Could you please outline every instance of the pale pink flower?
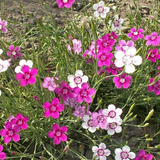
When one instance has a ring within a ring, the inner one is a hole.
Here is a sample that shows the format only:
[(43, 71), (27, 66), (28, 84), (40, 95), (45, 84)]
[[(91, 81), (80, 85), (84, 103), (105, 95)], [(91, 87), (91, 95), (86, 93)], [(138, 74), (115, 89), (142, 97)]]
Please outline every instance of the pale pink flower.
[(52, 77), (53, 78), (49, 77), (45, 77), (44, 80), (43, 84), (42, 82), (42, 87), (46, 88), (50, 91), (54, 91), (57, 86), (55, 82), (54, 83), (54, 78)]
[(85, 114), (88, 115), (91, 115), (91, 112), (89, 110), (89, 106), (87, 106), (87, 114), (86, 114), (86, 109), (85, 105), (83, 106), (77, 106), (76, 104), (75, 109), (76, 110), (72, 113), (77, 117), (83, 118), (85, 115)]
[(138, 39), (142, 39), (144, 36), (142, 33), (145, 31), (141, 28), (139, 28), (136, 32), (136, 28), (132, 28), (130, 29), (131, 33), (129, 33), (128, 32), (127, 37), (130, 37), (131, 39), (131, 36), (133, 41), (137, 41)]
[(74, 47), (70, 47), (72, 46), (68, 45), (67, 48), (70, 52), (72, 48), (73, 50), (74, 52), (75, 53), (80, 53), (82, 50), (81, 46), (82, 48), (82, 44), (80, 40), (74, 39), (72, 40), (73, 46)]
[(158, 46), (160, 41), (160, 34), (159, 36), (157, 32), (152, 32), (151, 35), (144, 36), (146, 37), (143, 39), (147, 40), (146, 43), (147, 46), (153, 45), (154, 46)]
[(7, 52), (7, 56), (13, 55), (12, 56), (14, 60), (17, 60), (17, 56), (19, 58), (21, 58), (22, 54), (18, 51), (20, 51), (20, 47), (18, 46), (14, 47), (14, 45), (10, 45), (9, 48), (9, 50), (11, 51)]
[(73, 2), (74, 4), (75, 0), (56, 0), (58, 4), (58, 7), (61, 8), (65, 7), (66, 8), (70, 8), (72, 5)]
[(6, 159), (6, 153), (2, 152), (3, 151), (3, 147), (4, 146), (0, 145), (0, 160), (2, 160)]
[[(157, 59), (160, 59), (160, 55), (159, 52), (157, 48), (152, 49), (148, 50), (148, 55), (146, 55), (146, 57), (148, 60), (151, 60), (152, 62), (155, 63)], [(149, 55), (149, 56), (148, 56)]]
[(7, 31), (8, 31), (6, 27), (7, 23), (8, 22), (4, 20), (2, 21), (1, 17), (0, 19), (0, 29), (3, 33), (7, 33)]

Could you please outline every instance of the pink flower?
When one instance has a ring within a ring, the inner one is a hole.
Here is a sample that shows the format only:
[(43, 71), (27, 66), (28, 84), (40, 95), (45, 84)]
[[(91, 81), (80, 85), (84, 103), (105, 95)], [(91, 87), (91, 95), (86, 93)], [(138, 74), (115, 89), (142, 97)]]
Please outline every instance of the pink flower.
[(139, 152), (139, 156), (138, 154), (133, 160), (152, 160), (153, 159), (153, 155), (151, 154), (146, 154), (144, 150), (140, 150)]
[(61, 8), (65, 7), (66, 8), (70, 8), (72, 5), (73, 2), (74, 4), (75, 0), (56, 0), (58, 4), (58, 7)]
[(118, 77), (119, 76), (117, 76), (113, 78), (113, 82), (114, 82), (116, 87), (118, 88), (122, 88), (122, 87), (126, 89), (130, 86), (130, 82), (132, 81), (132, 77), (128, 75), (127, 77), (126, 73), (123, 74)]
[(53, 78), (47, 77), (45, 77), (44, 80), (43, 84), (42, 82), (42, 87), (47, 88), (48, 88), (49, 91), (54, 91), (57, 86), (55, 82), (54, 83), (54, 78), (52, 77)]
[(160, 41), (160, 35), (159, 37), (157, 32), (152, 32), (151, 35), (147, 35), (145, 38), (146, 41), (147, 39), (146, 45), (148, 46), (153, 45), (154, 46), (158, 46)]
[(16, 118), (13, 118), (11, 121), (12, 124), (16, 124), (17, 125), (24, 130), (26, 130), (28, 128), (28, 124), (27, 126), (26, 121), (27, 123), (29, 118), (27, 116), (23, 117), (22, 114), (18, 113), (16, 116)]
[(17, 73), (15, 77), (16, 79), (20, 81), (20, 85), (23, 86), (25, 86), (29, 84), (34, 84), (36, 81), (36, 77), (33, 77), (37, 75), (38, 71), (36, 68), (34, 68), (30, 69), (30, 67), (26, 65), (23, 67), (22, 67), (21, 71), (24, 73)]
[(44, 116), (46, 117), (50, 117), (51, 116), (55, 119), (57, 119), (59, 116), (59, 112), (62, 112), (64, 110), (64, 106), (63, 105), (59, 103), (59, 99), (57, 98), (53, 98), (52, 100), (52, 104), (51, 104), (48, 102), (44, 102), (43, 104), (43, 108), (47, 110), (44, 112)]
[(6, 123), (4, 127), (6, 129), (1, 129), (0, 131), (0, 135), (3, 136), (4, 136), (4, 143), (9, 143), (11, 140), (12, 138), (14, 142), (18, 142), (20, 140), (20, 136), (17, 134), (20, 130), (20, 127), (18, 125), (14, 125), (10, 122), (9, 122), (7, 123)]
[[(160, 80), (159, 80), (152, 85), (148, 86), (148, 91), (150, 92), (155, 91), (153, 92), (157, 95), (160, 95)], [(151, 78), (149, 81), (150, 85), (154, 80), (154, 78)]]
[(66, 102), (65, 100), (64, 103), (64, 104), (72, 108), (78, 105), (78, 104), (75, 97), (73, 98), (67, 98)]
[(107, 37), (108, 35), (110, 39), (117, 39), (118, 37), (118, 35), (114, 34), (116, 33), (112, 31), (110, 35), (108, 32)]
[(67, 99), (68, 98), (74, 98), (74, 93), (70, 91), (72, 91), (72, 88), (68, 85), (67, 84), (65, 81), (62, 81), (60, 85), (60, 87), (55, 88), (55, 93), (62, 97), (65, 102)]
[(61, 141), (67, 141), (67, 136), (63, 133), (66, 133), (68, 129), (66, 126), (62, 126), (61, 129), (58, 124), (53, 124), (52, 128), (53, 130), (54, 131), (49, 131), (48, 134), (49, 139), (50, 138), (54, 138), (53, 141), (56, 145), (60, 144)]
[(113, 75), (117, 75), (118, 72), (122, 70), (122, 68), (120, 68), (116, 67), (114, 63), (112, 62), (109, 67), (106, 67), (106, 71), (107, 73), (111, 73)]
[(74, 53), (80, 53), (82, 50), (81, 45), (82, 47), (82, 44), (80, 40), (74, 39), (72, 40)]
[(88, 83), (82, 83), (81, 88), (81, 90), (79, 87), (75, 87), (74, 89), (74, 93), (78, 95), (77, 96), (76, 99), (78, 103), (81, 103), (83, 100), (87, 103), (91, 103), (92, 101), (92, 97), (90, 96), (93, 96), (96, 92), (97, 91), (93, 88), (88, 89), (90, 88), (89, 87)]
[(7, 52), (7, 56), (13, 55), (12, 56), (14, 60), (16, 60), (18, 56), (20, 59), (22, 55), (20, 52), (19, 54), (20, 48), (21, 47), (17, 46), (14, 48), (14, 45), (10, 45), (9, 48), (9, 50), (11, 51)]
[(8, 22), (4, 20), (2, 21), (1, 17), (0, 19), (0, 29), (3, 33), (7, 33), (7, 31), (8, 31), (6, 27), (7, 23)]
[(34, 101), (39, 101), (39, 99), (37, 95), (35, 95), (32, 97), (36, 100)]
[(87, 106), (87, 112), (86, 114), (86, 109), (85, 105), (83, 106), (78, 106), (80, 107), (76, 106), (75, 107), (75, 111), (72, 113), (77, 117), (83, 118), (85, 115), (91, 115), (91, 112), (89, 110), (89, 106)]
[(97, 54), (97, 58), (98, 60), (97, 64), (99, 67), (106, 66), (110, 66), (111, 62), (112, 64), (111, 59), (113, 58), (113, 54), (111, 53), (107, 53), (107, 51), (105, 48), (102, 52), (98, 52)]
[[(151, 49), (148, 51), (148, 55), (146, 55), (146, 59), (150, 60), (155, 63), (156, 62), (156, 59), (160, 59), (160, 54), (158, 53), (158, 49), (157, 48)], [(148, 56), (149, 55), (149, 56)]]
[(127, 37), (132, 37), (133, 42), (134, 41), (138, 41), (136, 40), (141, 39), (145, 36), (142, 34), (144, 31), (142, 28), (139, 28), (136, 32), (136, 28), (132, 28), (130, 29), (131, 33), (129, 33), (128, 32)]
[(0, 145), (0, 160), (2, 160), (6, 159), (6, 153), (2, 152), (3, 148), (3, 147), (4, 146)]

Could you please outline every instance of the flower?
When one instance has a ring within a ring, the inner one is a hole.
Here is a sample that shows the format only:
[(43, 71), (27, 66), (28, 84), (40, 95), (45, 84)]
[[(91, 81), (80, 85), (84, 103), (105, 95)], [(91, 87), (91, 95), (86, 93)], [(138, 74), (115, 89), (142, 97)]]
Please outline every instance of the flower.
[(72, 48), (70, 45), (67, 46), (67, 48), (70, 52), (71, 50), (72, 49), (73, 49), (74, 53), (80, 53), (82, 50), (81, 45), (82, 47), (82, 44), (80, 40), (74, 39), (72, 40), (73, 46)]
[(116, 16), (115, 14), (114, 18), (115, 18), (112, 24), (112, 31), (121, 30), (122, 30), (122, 25), (121, 24), (123, 23), (123, 19), (120, 18), (120, 20), (117, 14)]
[(142, 33), (145, 31), (141, 28), (139, 28), (136, 32), (136, 28), (132, 28), (130, 29), (131, 33), (128, 33), (127, 36), (128, 37), (130, 38), (131, 36), (133, 41), (137, 41), (138, 39), (142, 39), (144, 36)]
[(72, 88), (68, 85), (67, 84), (65, 81), (63, 81), (60, 83), (60, 87), (56, 87), (55, 89), (55, 93), (59, 95), (59, 96), (63, 98), (63, 101), (66, 101), (68, 97), (69, 98), (74, 98), (75, 96), (73, 92), (71, 92), (72, 90)]
[(52, 100), (52, 104), (51, 104), (48, 102), (44, 102), (43, 104), (43, 108), (47, 110), (44, 112), (44, 116), (46, 117), (50, 117), (51, 116), (55, 119), (57, 119), (59, 116), (59, 112), (62, 112), (64, 110), (64, 106), (63, 105), (59, 103), (59, 99), (57, 98), (53, 98)]
[(107, 13), (110, 11), (109, 7), (105, 7), (105, 5), (103, 1), (101, 1), (97, 4), (94, 4), (93, 7), (94, 10), (97, 10), (94, 12), (94, 16), (97, 17), (101, 16), (101, 18), (105, 18)]
[(0, 55), (4, 52), (2, 51), (4, 50), (0, 49)]
[(92, 147), (92, 151), (94, 152), (93, 157), (94, 158), (96, 159), (94, 160), (98, 160), (98, 159), (102, 160), (106, 160), (106, 156), (108, 156), (112, 153), (111, 152), (109, 149), (105, 149), (106, 147), (107, 146), (103, 143), (100, 143), (99, 147), (95, 146)]
[(119, 133), (122, 131), (122, 127), (120, 126), (121, 124), (121, 122), (117, 123), (118, 122), (114, 122), (110, 123), (107, 123), (107, 125), (105, 129), (106, 129), (108, 134), (111, 135), (115, 134), (116, 133), (114, 132)]
[(70, 8), (72, 5), (73, 2), (74, 4), (75, 0), (56, 0), (58, 4), (58, 7), (61, 8), (65, 7), (66, 8)]
[(130, 152), (130, 147), (128, 146), (123, 146), (122, 149), (118, 148), (115, 149), (115, 155), (116, 153), (115, 160), (127, 160), (134, 159), (136, 155), (134, 154), (136, 153)]
[(69, 75), (68, 77), (68, 81), (71, 83), (69, 84), (71, 88), (73, 88), (77, 87), (81, 88), (81, 84), (88, 81), (88, 76), (84, 75), (83, 77), (83, 73), (82, 70), (78, 70), (75, 72), (75, 76), (73, 75)]
[(121, 123), (122, 122), (122, 118), (121, 120), (120, 116), (122, 113), (122, 109), (118, 108), (116, 110), (116, 107), (112, 104), (111, 103), (108, 107), (108, 109), (103, 109), (102, 114), (103, 112), (103, 115), (107, 116), (107, 122), (110, 123), (114, 122)]
[(0, 29), (3, 33), (7, 33), (7, 31), (8, 31), (6, 27), (7, 23), (8, 22), (4, 20), (2, 21), (1, 17), (0, 19)]
[(153, 155), (151, 154), (146, 154), (144, 150), (140, 150), (139, 153), (139, 155), (135, 156), (137, 157), (133, 159), (135, 160), (152, 160), (153, 159)]
[(53, 78), (47, 77), (45, 77), (44, 80), (43, 84), (42, 82), (42, 87), (46, 88), (50, 91), (54, 91), (57, 86), (55, 82), (54, 83), (54, 78), (52, 77)]
[(107, 73), (111, 73), (113, 75), (117, 75), (118, 72), (122, 70), (122, 68), (119, 68), (115, 66), (114, 62), (111, 62), (110, 66), (106, 67), (106, 71)]
[[(75, 106), (75, 111), (73, 112), (74, 116), (82, 118), (84, 117), (86, 113), (86, 109), (85, 105), (83, 106)], [(89, 110), (89, 106), (87, 106), (87, 115), (91, 115), (91, 112)]]
[(160, 35), (159, 37), (157, 32), (152, 32), (151, 35), (149, 35), (145, 36), (145, 40), (147, 40), (146, 43), (147, 46), (153, 45), (154, 46), (158, 46), (160, 41)]
[(122, 87), (126, 89), (130, 86), (130, 82), (132, 81), (132, 77), (128, 75), (127, 76), (125, 72), (124, 74), (120, 75), (119, 77), (117, 76), (113, 78), (113, 82), (114, 82), (116, 87), (118, 88), (122, 88)]
[(4, 60), (0, 59), (0, 72), (3, 72), (7, 70), (10, 65), (10, 60), (12, 59)]
[(19, 66), (16, 67), (15, 70), (16, 73), (20, 73), (21, 72), (22, 73), (21, 69), (22, 69), (24, 65), (26, 65), (30, 67), (31, 69), (33, 65), (33, 62), (31, 60), (27, 60), (27, 61), (24, 59), (23, 59), (19, 61)]
[(20, 81), (20, 85), (23, 86), (25, 86), (29, 84), (34, 84), (36, 81), (36, 76), (35, 78), (36, 74), (37, 76), (38, 70), (35, 68), (30, 69), (30, 67), (26, 65), (24, 66), (23, 66), (21, 70), (23, 72), (21, 73), (17, 73), (15, 77), (16, 79)]
[(34, 95), (33, 97), (35, 101), (39, 101), (39, 99), (37, 95)]
[(12, 56), (14, 60), (16, 60), (18, 56), (20, 59), (22, 55), (20, 52), (19, 54), (20, 48), (19, 46), (14, 47), (14, 45), (10, 45), (9, 48), (9, 50), (11, 51), (7, 52), (7, 56), (13, 55)]
[(3, 148), (3, 147), (4, 146), (0, 145), (0, 160), (2, 160), (6, 159), (6, 153), (2, 152)]
[(125, 53), (122, 51), (116, 51), (115, 54), (116, 61), (115, 59), (115, 64), (117, 67), (121, 67), (125, 66), (125, 72), (128, 73), (132, 73), (136, 70), (135, 69), (134, 65), (140, 65), (142, 62), (142, 57), (138, 55), (136, 56), (135, 57), (136, 52), (136, 48), (132, 47), (131, 47), (127, 49)]
[(68, 129), (66, 126), (62, 126), (61, 129), (58, 124), (53, 124), (52, 128), (53, 130), (54, 131), (49, 131), (48, 133), (48, 137), (51, 138), (53, 138), (53, 142), (57, 145), (60, 144), (61, 141), (67, 141), (67, 136), (63, 133), (66, 133)]
[(83, 118), (84, 123), (83, 121), (82, 126), (84, 129), (88, 129), (91, 133), (94, 133), (96, 131), (96, 127), (93, 123), (93, 119), (90, 117), (88, 116), (90, 115), (85, 115)]
[(77, 94), (76, 100), (79, 104), (80, 103), (84, 100), (86, 103), (91, 103), (92, 101), (92, 97), (90, 96), (93, 96), (96, 92), (97, 91), (93, 88), (88, 89), (90, 88), (89, 87), (88, 83), (82, 83), (81, 88), (81, 90), (79, 87), (75, 87), (73, 90), (75, 94)]
[(147, 54), (146, 59), (151, 60), (154, 64), (156, 61), (156, 59), (160, 59), (160, 54), (158, 53), (158, 49), (156, 48), (152, 49), (151, 48), (148, 52), (148, 56)]
[(77, 106), (78, 104), (76, 100), (76, 97), (72, 98), (66, 98), (68, 99), (64, 101), (64, 104), (72, 108)]
[(15, 118), (12, 118), (11, 123), (14, 124), (18, 125), (18, 126), (24, 130), (25, 130), (28, 128), (28, 124), (27, 126), (26, 121), (27, 123), (29, 118), (27, 116), (23, 117), (21, 113), (18, 113)]
[[(160, 80), (159, 80), (153, 84), (148, 86), (148, 91), (150, 92), (155, 91), (153, 92), (157, 95), (160, 95)], [(151, 78), (149, 81), (150, 84), (154, 82), (154, 78)]]
[(12, 138), (14, 142), (18, 142), (20, 139), (20, 138), (19, 134), (16, 134), (20, 131), (20, 127), (17, 125), (13, 125), (11, 124), (13, 123), (10, 122), (6, 123), (4, 127), (6, 129), (1, 129), (0, 131), (0, 135), (3, 136), (4, 136), (4, 143), (9, 143), (11, 140)]

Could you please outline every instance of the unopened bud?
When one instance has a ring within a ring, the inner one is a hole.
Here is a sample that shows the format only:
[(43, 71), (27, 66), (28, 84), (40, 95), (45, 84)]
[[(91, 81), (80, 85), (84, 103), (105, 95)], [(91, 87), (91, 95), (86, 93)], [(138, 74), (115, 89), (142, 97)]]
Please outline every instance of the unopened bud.
[(144, 121), (145, 122), (150, 119), (151, 115), (152, 116), (154, 112), (153, 108), (148, 114)]

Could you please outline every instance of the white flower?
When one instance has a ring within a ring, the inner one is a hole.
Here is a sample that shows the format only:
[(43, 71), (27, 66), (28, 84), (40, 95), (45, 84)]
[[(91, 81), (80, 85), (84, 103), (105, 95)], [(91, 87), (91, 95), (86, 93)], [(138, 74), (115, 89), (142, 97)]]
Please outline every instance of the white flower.
[(94, 151), (93, 158), (95, 158), (95, 160), (99, 160), (98, 159), (102, 160), (106, 160), (106, 156), (108, 156), (112, 153), (111, 152), (109, 149), (105, 149), (106, 147), (107, 146), (103, 143), (100, 143), (99, 147), (95, 146), (92, 147), (92, 148), (93, 153)]
[(87, 115), (86, 114), (83, 118), (84, 122), (83, 121), (82, 126), (84, 129), (88, 129), (91, 133), (94, 133), (96, 130), (96, 128), (93, 124), (93, 119), (92, 119)]
[(121, 30), (122, 30), (122, 25), (121, 24), (123, 23), (123, 19), (119, 18), (121, 19), (119, 19), (118, 15), (114, 15), (116, 16), (113, 18), (115, 18), (112, 24), (112, 31)]
[(16, 67), (15, 70), (16, 73), (20, 73), (21, 72), (22, 74), (21, 68), (25, 65), (29, 66), (31, 69), (33, 65), (33, 62), (30, 60), (27, 61), (23, 59), (21, 61), (20, 59), (19, 66)]
[(111, 103), (108, 107), (108, 109), (103, 109), (102, 113), (106, 116), (107, 116), (107, 121), (108, 123), (117, 122), (119, 124), (123, 123), (122, 122), (122, 118), (121, 120), (120, 116), (122, 113), (122, 109), (118, 108), (116, 110), (116, 107), (112, 104)]
[(84, 75), (83, 77), (83, 72), (81, 70), (77, 70), (75, 73), (75, 77), (74, 75), (69, 75), (68, 77), (68, 81), (71, 83), (69, 84), (71, 88), (74, 88), (78, 86), (80, 88), (81, 88), (81, 84), (87, 82), (88, 80), (88, 76)]
[(103, 1), (101, 1), (97, 4), (94, 4), (93, 7), (94, 10), (97, 10), (94, 12), (94, 16), (97, 17), (101, 16), (101, 18), (105, 18), (106, 16), (106, 12), (107, 14), (110, 10), (109, 7), (104, 7), (105, 5)]
[(0, 97), (2, 93), (0, 89)]
[(4, 52), (2, 51), (4, 50), (0, 49), (0, 55)]
[(4, 60), (0, 59), (0, 72), (3, 72), (7, 70), (10, 65), (10, 59), (8, 60)]
[(119, 133), (122, 131), (122, 127), (120, 126), (121, 122), (117, 123), (115, 122), (111, 122), (113, 123), (108, 123), (106, 127), (107, 133), (110, 135), (112, 135), (116, 133), (114, 132)]
[(116, 51), (115, 54), (116, 61), (115, 59), (115, 64), (117, 67), (121, 67), (125, 66), (125, 72), (128, 73), (132, 73), (136, 70), (135, 69), (134, 65), (138, 65), (137, 66), (141, 64), (142, 62), (142, 57), (138, 55), (136, 56), (135, 57), (136, 52), (136, 48), (132, 47), (129, 47), (125, 52), (125, 53), (122, 51)]
[(115, 160), (127, 160), (134, 159), (136, 155), (134, 154), (136, 153), (130, 152), (130, 147), (128, 146), (123, 146), (123, 148), (122, 149), (118, 148), (115, 149), (115, 155), (116, 153)]

